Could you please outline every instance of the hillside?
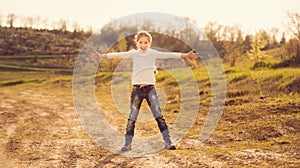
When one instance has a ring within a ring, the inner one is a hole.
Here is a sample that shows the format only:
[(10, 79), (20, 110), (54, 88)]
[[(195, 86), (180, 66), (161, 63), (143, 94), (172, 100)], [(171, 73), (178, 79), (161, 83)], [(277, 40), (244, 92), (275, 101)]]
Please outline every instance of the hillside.
[(89, 33), (79, 32), (67, 32), (69, 31), (64, 32), (57, 30), (52, 30), (42, 29), (42, 30), (26, 28), (14, 28), (0, 27), (0, 55), (32, 55), (36, 54), (41, 55), (75, 55), (79, 53), (80, 49), (86, 40), (90, 35)]
[[(300, 73), (299, 68), (289, 68), (277, 69), (265, 68), (250, 70), (251, 63), (242, 59), (238, 61), (238, 67), (230, 67), (224, 64), (227, 84), (227, 97), (225, 103), (225, 109), (218, 126), (208, 140), (200, 145), (198, 139), (211, 102), (210, 79), (203, 65), (193, 70), (199, 86), (201, 99), (199, 112), (195, 124), (184, 139), (177, 144), (177, 151), (162, 151), (159, 155), (137, 158), (130, 158), (109, 152), (94, 142), (79, 123), (74, 107), (72, 95), (72, 76), (59, 72), (41, 68), (24, 70), (17, 66), (13, 68), (2, 66), (0, 73), (0, 96), (1, 100), (0, 122), (2, 126), (0, 130), (1, 156), (0, 166), (9, 167), (109, 167), (134, 167), (138, 166), (149, 167), (268, 167), (299, 167), (300, 145), (299, 141), (300, 117), (300, 99), (299, 95)], [(110, 92), (112, 73), (103, 71), (96, 76), (96, 95), (100, 108), (106, 109), (108, 120), (121, 132), (125, 129), (126, 119), (119, 114), (113, 102)], [(157, 87), (166, 92), (168, 103), (164, 109), (167, 122), (171, 123), (181, 111), (178, 102), (176, 82), (167, 72), (159, 71)], [(154, 122), (144, 124), (140, 122), (137, 126), (137, 136), (148, 136), (158, 133)], [(15, 64), (20, 64), (24, 59), (15, 60)], [(50, 59), (43, 59), (44, 63)]]

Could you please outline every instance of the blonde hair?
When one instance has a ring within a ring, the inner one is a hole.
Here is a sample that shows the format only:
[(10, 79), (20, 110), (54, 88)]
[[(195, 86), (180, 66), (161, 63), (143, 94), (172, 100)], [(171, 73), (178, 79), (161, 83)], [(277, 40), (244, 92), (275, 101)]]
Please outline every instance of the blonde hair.
[(152, 43), (152, 37), (150, 33), (146, 31), (142, 31), (138, 32), (135, 36), (134, 41), (136, 42), (142, 37), (148, 37), (150, 43)]

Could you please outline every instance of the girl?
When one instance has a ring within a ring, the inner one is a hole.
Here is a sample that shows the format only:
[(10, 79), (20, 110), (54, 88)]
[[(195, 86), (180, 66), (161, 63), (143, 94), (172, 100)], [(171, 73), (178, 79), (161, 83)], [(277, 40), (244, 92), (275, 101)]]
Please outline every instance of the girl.
[(170, 136), (168, 127), (162, 113), (158, 99), (157, 93), (155, 87), (155, 74), (153, 73), (155, 69), (155, 64), (156, 58), (169, 58), (173, 57), (198, 59), (198, 54), (193, 52), (193, 50), (187, 53), (165, 52), (161, 52), (150, 48), (152, 43), (152, 36), (146, 31), (142, 31), (135, 34), (135, 39), (137, 50), (133, 50), (125, 52), (111, 53), (101, 55), (108, 58), (122, 57), (120, 58), (132, 58), (133, 60), (132, 88), (130, 106), (131, 111), (129, 115), (126, 130), (125, 139), (125, 143), (121, 150), (122, 151), (127, 151), (131, 150), (131, 146), (134, 133), (135, 125), (143, 99), (147, 99), (146, 100), (158, 125), (159, 130), (162, 134), (165, 145), (165, 149), (176, 149), (175, 145), (172, 142)]

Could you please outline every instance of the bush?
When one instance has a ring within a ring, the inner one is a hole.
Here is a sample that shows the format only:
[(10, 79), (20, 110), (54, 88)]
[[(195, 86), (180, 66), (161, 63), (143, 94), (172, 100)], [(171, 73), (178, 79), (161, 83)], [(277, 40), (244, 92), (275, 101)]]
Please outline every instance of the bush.
[(294, 56), (290, 58), (274, 65), (271, 67), (275, 69), (279, 68), (292, 67), (299, 67), (300, 65), (299, 60), (298, 62), (295, 56)]
[(270, 63), (267, 63), (263, 61), (258, 61), (260, 62), (256, 62), (251, 68), (251, 70), (262, 68), (270, 68), (274, 66)]

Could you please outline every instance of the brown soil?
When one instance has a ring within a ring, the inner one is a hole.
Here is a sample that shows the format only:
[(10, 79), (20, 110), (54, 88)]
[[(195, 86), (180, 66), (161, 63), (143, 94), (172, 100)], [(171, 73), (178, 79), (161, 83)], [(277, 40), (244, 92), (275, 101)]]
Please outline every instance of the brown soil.
[[(91, 139), (84, 131), (78, 120), (72, 100), (71, 82), (51, 82), (44, 84), (24, 84), (6, 87), (2, 87), (0, 91), (0, 145), (0, 167), (96, 167), (296, 167), (300, 167), (299, 120), (299, 104), (287, 104), (280, 107), (273, 107), (267, 104), (268, 99), (240, 102), (238, 99), (228, 102), (218, 128), (214, 133), (205, 143), (201, 144), (197, 139), (203, 123), (207, 104), (203, 105), (195, 125), (183, 140), (177, 146), (177, 151), (165, 151), (153, 156), (134, 158), (112, 153), (102, 148)], [(119, 124), (125, 127), (126, 120)], [(239, 108), (238, 104), (244, 104), (243, 108)]]

